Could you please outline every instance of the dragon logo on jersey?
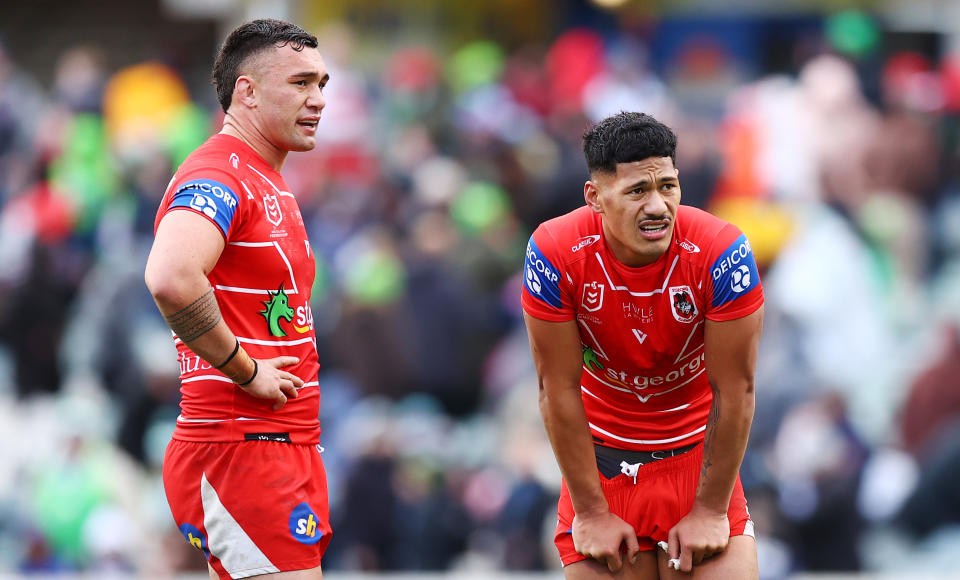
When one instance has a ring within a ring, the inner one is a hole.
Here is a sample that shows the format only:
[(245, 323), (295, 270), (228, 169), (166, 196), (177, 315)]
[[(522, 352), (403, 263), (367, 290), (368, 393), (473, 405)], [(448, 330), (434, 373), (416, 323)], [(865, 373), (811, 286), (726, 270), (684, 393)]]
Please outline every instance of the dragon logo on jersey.
[(581, 305), (586, 311), (593, 312), (598, 310), (602, 307), (604, 294), (604, 285), (594, 281), (588, 284), (584, 284), (582, 300)]
[(582, 352), (583, 360), (583, 365), (589, 369), (591, 369), (596, 372), (602, 371), (605, 367), (598, 357), (594, 350), (590, 347), (584, 347)]
[(283, 217), (278, 197), (272, 194), (265, 194), (263, 197), (263, 201), (266, 214), (267, 220), (276, 227), (278, 227)]
[(693, 295), (689, 286), (680, 286), (670, 287), (669, 290), (671, 301), (671, 309), (674, 317), (678, 322), (688, 323), (693, 321), (698, 316), (698, 309), (693, 299)]
[(281, 318), (289, 322), (293, 321), (294, 311), (288, 304), (289, 300), (287, 295), (281, 282), (277, 292), (267, 291), (269, 299), (263, 302), (265, 309), (257, 313), (261, 315), (266, 319), (271, 336), (278, 337), (283, 337), (288, 335), (279, 324)]

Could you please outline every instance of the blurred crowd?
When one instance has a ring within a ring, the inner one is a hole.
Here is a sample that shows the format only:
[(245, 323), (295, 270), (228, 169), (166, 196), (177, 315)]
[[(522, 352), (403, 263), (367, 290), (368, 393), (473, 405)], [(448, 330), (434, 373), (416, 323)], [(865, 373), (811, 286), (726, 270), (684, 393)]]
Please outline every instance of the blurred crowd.
[[(550, 42), (511, 46), (489, 39), (463, 43), (449, 52), (427, 41), (386, 48), (341, 22), (314, 29), (332, 78), (315, 151), (290, 155), (282, 173), (298, 198), (318, 262), (312, 307), (320, 357), (321, 418), (335, 534), (323, 566), (328, 570), (547, 570), (560, 566), (551, 540), (560, 477), (538, 415), (536, 379), (520, 314), (520, 274), (526, 240), (539, 222), (580, 206), (586, 173), (579, 138), (590, 123), (621, 110), (646, 111), (675, 128), (683, 200), (734, 222), (749, 236), (760, 266), (766, 295), (766, 319), (758, 371), (756, 419), (741, 477), (756, 525), (762, 579), (818, 570), (936, 571), (960, 565), (960, 288), (960, 55), (885, 49), (883, 23), (862, 13), (822, 17), (807, 33), (792, 38), (781, 70), (747, 65), (721, 43), (690, 34), (665, 53), (642, 26), (558, 30)], [(177, 363), (170, 335), (141, 281), (157, 205), (174, 169), (222, 120), (209, 86), (187, 86), (181, 73), (158, 60), (111, 71), (95, 44), (63, 49), (49, 87), (42, 86), (0, 46), (0, 505), (0, 572), (116, 571), (158, 576), (205, 569), (205, 563), (173, 526), (160, 485), (160, 462), (178, 411)]]

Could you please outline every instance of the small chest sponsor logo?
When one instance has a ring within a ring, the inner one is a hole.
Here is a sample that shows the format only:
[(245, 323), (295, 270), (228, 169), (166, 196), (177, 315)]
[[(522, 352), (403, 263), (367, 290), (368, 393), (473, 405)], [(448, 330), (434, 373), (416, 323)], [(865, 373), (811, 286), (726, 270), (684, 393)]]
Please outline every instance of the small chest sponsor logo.
[(693, 321), (699, 313), (691, 290), (689, 286), (674, 286), (669, 288), (671, 308), (674, 317), (678, 322), (688, 323)]
[(594, 281), (588, 284), (584, 284), (581, 306), (587, 311), (594, 312), (600, 309), (603, 305), (604, 291), (604, 285)]
[(623, 317), (630, 319), (630, 318), (639, 320), (641, 323), (646, 324), (652, 323), (654, 319), (654, 310), (652, 306), (646, 307), (630, 302), (622, 302), (622, 309)]
[(263, 201), (267, 220), (275, 226), (279, 226), (283, 216), (282, 213), (279, 200), (277, 196), (273, 194), (265, 194), (263, 197)]
[(235, 153), (231, 153), (229, 157), (229, 161), (231, 165), (234, 169), (238, 169), (239, 167), (239, 156)]
[(600, 240), (600, 235), (589, 235), (578, 239), (576, 243), (571, 247), (571, 251), (574, 253), (578, 252), (579, 250), (596, 242)]
[(693, 253), (699, 253), (700, 249), (697, 245), (692, 242), (688, 240), (684, 239), (685, 240), (678, 240), (677, 243), (680, 247), (688, 252)]

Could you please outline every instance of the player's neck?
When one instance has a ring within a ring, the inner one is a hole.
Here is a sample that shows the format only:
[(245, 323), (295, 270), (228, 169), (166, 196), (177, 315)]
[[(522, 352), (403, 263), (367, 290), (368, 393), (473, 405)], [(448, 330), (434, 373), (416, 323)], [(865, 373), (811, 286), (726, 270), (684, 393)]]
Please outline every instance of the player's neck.
[(230, 135), (243, 141), (269, 165), (276, 171), (280, 171), (285, 160), (287, 152), (280, 150), (271, 144), (254, 125), (249, 123), (245, 124), (229, 113), (227, 113), (220, 133)]

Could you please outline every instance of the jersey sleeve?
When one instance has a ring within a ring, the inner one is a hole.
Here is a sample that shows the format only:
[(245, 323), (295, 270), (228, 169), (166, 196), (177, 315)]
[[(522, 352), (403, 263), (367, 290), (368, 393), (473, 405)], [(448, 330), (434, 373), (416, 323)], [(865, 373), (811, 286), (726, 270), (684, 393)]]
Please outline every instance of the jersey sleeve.
[(204, 216), (218, 228), (226, 240), (230, 238), (231, 227), (238, 213), (240, 184), (236, 178), (223, 171), (212, 170), (191, 172), (176, 180), (172, 185), (170, 201), (164, 213), (179, 209), (186, 209)]
[(570, 297), (569, 286), (564, 279), (565, 273), (562, 269), (564, 265), (560, 257), (559, 248), (547, 229), (542, 225), (534, 232), (527, 244), (521, 304), (524, 311), (535, 318), (550, 321), (565, 321), (574, 319), (575, 315)]
[(711, 246), (708, 263), (708, 303), (705, 315), (707, 319), (718, 321), (731, 320), (749, 315), (758, 309), (763, 303), (763, 292), (757, 265), (748, 239), (735, 225), (727, 224), (720, 232)]

